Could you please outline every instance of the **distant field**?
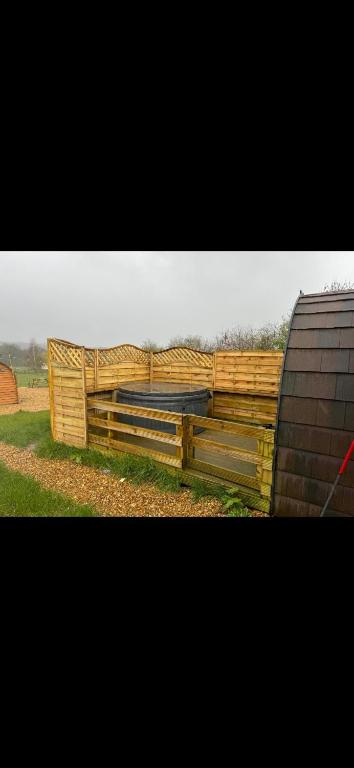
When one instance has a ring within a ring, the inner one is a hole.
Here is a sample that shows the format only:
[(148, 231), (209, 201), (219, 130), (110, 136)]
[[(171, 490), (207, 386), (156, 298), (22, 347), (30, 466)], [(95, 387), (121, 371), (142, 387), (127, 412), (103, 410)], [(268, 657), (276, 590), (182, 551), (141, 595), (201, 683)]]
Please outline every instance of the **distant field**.
[(19, 387), (27, 387), (32, 386), (34, 378), (38, 380), (35, 384), (36, 387), (41, 386), (48, 386), (48, 371), (44, 370), (38, 370), (26, 368), (15, 368), (14, 370), (16, 375), (17, 383)]

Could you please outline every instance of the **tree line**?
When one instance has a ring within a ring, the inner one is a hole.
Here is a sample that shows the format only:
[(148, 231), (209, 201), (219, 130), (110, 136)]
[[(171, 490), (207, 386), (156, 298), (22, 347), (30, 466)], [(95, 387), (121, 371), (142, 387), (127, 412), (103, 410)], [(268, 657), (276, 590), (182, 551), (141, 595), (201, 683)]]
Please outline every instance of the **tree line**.
[(42, 365), (47, 363), (47, 350), (45, 346), (39, 344), (33, 339), (27, 346), (16, 344), (17, 343), (0, 342), (0, 361), (3, 362), (13, 368), (28, 368), (38, 370), (42, 367)]
[[(259, 328), (247, 327), (238, 325), (230, 329), (224, 330), (211, 339), (204, 338), (198, 335), (174, 336), (163, 348), (150, 339), (145, 340), (141, 345), (144, 350), (156, 352), (169, 347), (186, 347), (207, 352), (213, 352), (221, 350), (249, 350), (280, 351), (285, 349), (289, 330), (291, 311), (278, 322), (265, 324)], [(334, 281), (323, 287), (321, 292), (329, 292), (354, 289), (354, 283), (349, 281), (342, 282)]]
[(232, 349), (241, 350), (271, 350), (276, 351), (285, 349), (289, 326), (290, 314), (288, 318), (283, 318), (279, 323), (268, 323), (259, 328), (245, 327), (239, 325), (230, 329), (224, 330), (218, 334), (212, 339), (204, 338), (199, 335), (194, 335), (178, 336), (172, 337), (166, 345), (161, 347), (152, 340), (148, 339), (142, 342), (141, 347), (147, 351), (151, 351), (156, 352), (166, 348), (175, 347), (188, 347), (197, 350), (211, 353), (215, 351)]

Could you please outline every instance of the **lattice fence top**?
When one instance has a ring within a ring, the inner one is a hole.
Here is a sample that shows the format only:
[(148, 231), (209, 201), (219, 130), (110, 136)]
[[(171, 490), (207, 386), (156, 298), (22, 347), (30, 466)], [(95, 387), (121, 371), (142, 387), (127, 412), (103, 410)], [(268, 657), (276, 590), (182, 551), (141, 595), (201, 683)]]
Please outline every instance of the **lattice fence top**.
[[(125, 344), (109, 348), (94, 349), (81, 347), (66, 341), (55, 339), (49, 339), (50, 360), (66, 366), (80, 368), (82, 364), (82, 350), (84, 349), (86, 368), (95, 368), (95, 355), (97, 355), (97, 368), (118, 364), (122, 362), (131, 362), (143, 365), (149, 365), (151, 353), (130, 344)], [(176, 347), (153, 353), (153, 366), (187, 364), (208, 369), (213, 369), (213, 353), (203, 352), (184, 347)], [(266, 356), (270, 358), (277, 364), (281, 365), (283, 352), (265, 352), (250, 350), (246, 351), (230, 350), (221, 350), (216, 353), (217, 358), (234, 357), (243, 358), (241, 357), (253, 358), (261, 364)]]
[(128, 361), (145, 364), (149, 363), (150, 355), (151, 354), (143, 350), (132, 345), (120, 345), (120, 346), (107, 349), (98, 349), (98, 361), (99, 365), (113, 365), (124, 361)]
[(94, 365), (95, 351), (90, 349), (85, 349), (85, 366), (93, 369)]
[(70, 367), (82, 368), (82, 348), (74, 345), (68, 342), (51, 339), (49, 342), (49, 350), (50, 360), (64, 365)]
[(205, 353), (186, 348), (170, 348), (170, 349), (155, 353), (153, 357), (154, 365), (162, 364), (169, 364), (179, 362), (187, 362), (191, 364), (208, 368), (213, 368), (213, 355), (209, 353)]

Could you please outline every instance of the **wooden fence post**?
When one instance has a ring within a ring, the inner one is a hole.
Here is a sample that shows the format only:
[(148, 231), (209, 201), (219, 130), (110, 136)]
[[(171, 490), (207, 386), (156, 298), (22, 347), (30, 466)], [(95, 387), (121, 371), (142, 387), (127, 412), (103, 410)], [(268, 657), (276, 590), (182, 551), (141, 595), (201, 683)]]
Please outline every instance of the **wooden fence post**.
[(99, 366), (98, 359), (98, 349), (95, 349), (94, 352), (94, 387), (97, 388), (98, 386), (98, 364)]
[(263, 438), (257, 441), (258, 443), (258, 452), (263, 458), (262, 464), (257, 467), (257, 475), (260, 481), (260, 493), (262, 498), (270, 499), (272, 482), (272, 470), (274, 447), (274, 430), (265, 430)]
[(213, 392), (214, 392), (216, 380), (216, 376), (217, 358), (217, 352), (214, 352), (213, 355), (213, 375), (212, 382)]
[(84, 447), (88, 447), (88, 426), (87, 401), (86, 380), (85, 349), (83, 346), (81, 349), (82, 381), (83, 391), (83, 409), (84, 431)]
[(47, 341), (47, 351), (48, 373), (48, 385), (49, 389), (50, 409), (50, 413), (51, 431), (53, 440), (55, 440), (55, 414), (54, 393), (52, 377), (52, 366), (51, 347), (51, 343), (49, 339)]
[(182, 468), (185, 469), (188, 463), (189, 451), (189, 434), (190, 430), (189, 419), (189, 415), (183, 413), (182, 420), (182, 428), (183, 426), (182, 435)]

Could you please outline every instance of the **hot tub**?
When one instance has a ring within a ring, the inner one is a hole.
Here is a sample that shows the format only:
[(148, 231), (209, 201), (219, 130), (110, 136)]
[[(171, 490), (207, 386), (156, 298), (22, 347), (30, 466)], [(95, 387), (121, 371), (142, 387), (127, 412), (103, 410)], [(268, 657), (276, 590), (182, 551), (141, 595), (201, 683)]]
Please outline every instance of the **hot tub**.
[[(208, 400), (210, 396), (208, 389), (188, 384), (157, 382), (128, 382), (113, 392), (113, 401), (124, 404), (173, 412), (198, 415), (206, 417), (208, 409)], [(152, 419), (119, 414), (119, 421), (128, 424), (148, 429), (171, 433), (175, 433), (176, 425)], [(195, 428), (195, 434), (204, 430)]]

